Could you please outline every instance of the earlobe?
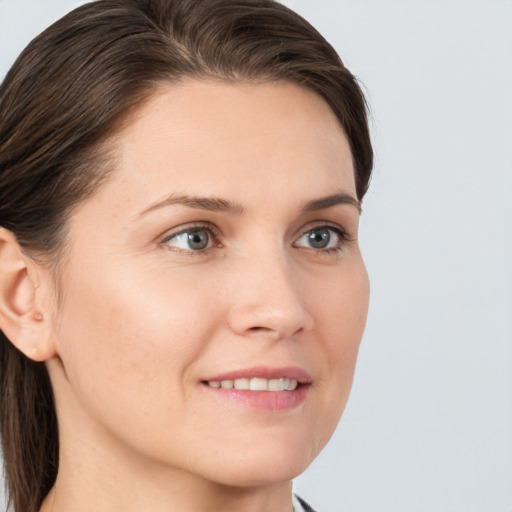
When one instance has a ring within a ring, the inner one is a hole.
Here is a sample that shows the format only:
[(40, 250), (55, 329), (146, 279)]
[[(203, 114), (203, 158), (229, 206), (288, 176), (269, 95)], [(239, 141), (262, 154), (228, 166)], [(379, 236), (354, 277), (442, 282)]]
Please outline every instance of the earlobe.
[(37, 263), (24, 253), (13, 234), (4, 228), (0, 228), (0, 328), (10, 341), (29, 358), (38, 361), (44, 361), (55, 355), (51, 335), (51, 322), (50, 315), (46, 314), (40, 303), (41, 291), (37, 269)]

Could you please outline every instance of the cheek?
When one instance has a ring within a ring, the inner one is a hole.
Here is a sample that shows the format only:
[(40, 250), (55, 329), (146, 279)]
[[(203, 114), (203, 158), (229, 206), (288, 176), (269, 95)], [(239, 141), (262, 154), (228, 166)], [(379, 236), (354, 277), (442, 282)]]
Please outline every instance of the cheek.
[(332, 280), (328, 293), (323, 294), (323, 298), (318, 298), (315, 302), (317, 313), (317, 324), (321, 333), (320, 340), (322, 351), (324, 374), (319, 382), (322, 412), (325, 419), (323, 432), (318, 444), (318, 451), (322, 448), (334, 431), (347, 402), (352, 384), (359, 347), (366, 323), (369, 297), (369, 284), (365, 268), (361, 261)]
[(359, 258), (348, 263), (340, 272), (331, 274), (330, 278), (325, 280), (323, 288), (310, 289), (308, 302), (310, 310), (314, 312), (316, 327), (322, 334), (325, 352), (334, 366), (354, 363), (366, 323), (369, 299), (369, 285), (367, 273), (363, 261)]
[[(154, 408), (162, 406), (161, 397), (172, 395), (174, 403), (179, 403), (183, 397), (181, 384), (187, 377), (187, 371), (201, 352), (214, 322), (205, 310), (212, 301), (178, 279), (165, 279), (161, 272), (153, 272), (149, 269), (135, 271), (118, 265), (112, 265), (109, 273), (90, 268), (74, 272), (75, 279), (69, 279), (61, 315), (61, 322), (58, 334), (59, 351), (71, 388), (87, 406), (99, 414), (102, 407), (111, 419), (116, 411), (118, 422), (121, 415), (132, 415), (136, 403), (136, 410), (154, 413)], [(201, 311), (202, 323), (197, 322), (198, 311)]]

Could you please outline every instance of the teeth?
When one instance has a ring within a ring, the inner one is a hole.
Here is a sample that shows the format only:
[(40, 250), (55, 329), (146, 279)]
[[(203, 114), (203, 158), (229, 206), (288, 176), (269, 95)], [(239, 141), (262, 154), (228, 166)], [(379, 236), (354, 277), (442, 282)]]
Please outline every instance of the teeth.
[(268, 380), (267, 389), (270, 391), (281, 391), (285, 390), (285, 385), (284, 378), (280, 378), (282, 379), (272, 379)]
[(295, 390), (297, 388), (298, 382), (296, 380), (290, 379), (287, 389), (288, 390)]
[(251, 378), (250, 381), (250, 385), (249, 389), (255, 391), (264, 391), (268, 390), (268, 383), (267, 379), (259, 378)]
[(250, 379), (246, 378), (240, 378), (242, 379), (237, 379), (233, 381), (234, 383), (234, 388), (238, 390), (247, 390), (251, 389), (250, 386)]
[(207, 383), (210, 387), (217, 388), (242, 390), (265, 391), (292, 391), (296, 389), (298, 384), (297, 380), (285, 378), (274, 379), (256, 378), (239, 378), (241, 379), (216, 381), (208, 381)]

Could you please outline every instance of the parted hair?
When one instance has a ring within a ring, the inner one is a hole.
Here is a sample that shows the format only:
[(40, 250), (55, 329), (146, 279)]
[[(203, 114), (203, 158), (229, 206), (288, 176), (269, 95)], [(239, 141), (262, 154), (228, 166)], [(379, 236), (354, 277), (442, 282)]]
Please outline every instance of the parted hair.
[[(0, 226), (12, 232), (27, 254), (36, 254), (51, 265), (56, 265), (65, 245), (67, 220), (74, 207), (95, 191), (112, 169), (107, 163), (108, 142), (143, 104), (148, 101), (162, 83), (175, 83), (187, 78), (236, 82), (289, 81), (316, 92), (329, 104), (347, 135), (354, 163), (357, 196), (361, 201), (367, 189), (372, 169), (373, 155), (368, 128), (366, 103), (357, 80), (344, 65), (331, 45), (302, 17), (274, 0), (99, 0), (79, 7), (56, 22), (31, 42), (10, 69), (0, 87)], [(0, 331), (0, 425), (7, 494), (10, 505), (17, 512), (37, 512), (55, 482), (59, 463), (58, 425), (51, 383), (44, 363), (34, 362), (18, 351)]]

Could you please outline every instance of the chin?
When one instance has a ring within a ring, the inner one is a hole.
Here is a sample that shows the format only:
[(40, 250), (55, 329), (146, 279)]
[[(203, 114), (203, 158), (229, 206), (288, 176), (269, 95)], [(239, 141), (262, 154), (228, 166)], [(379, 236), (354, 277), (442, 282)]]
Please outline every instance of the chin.
[(249, 488), (254, 487), (266, 487), (285, 482), (291, 481), (306, 470), (311, 461), (306, 462), (266, 460), (264, 464), (247, 462), (240, 467), (235, 466), (226, 472), (222, 471), (222, 475), (216, 474), (214, 479), (219, 483), (231, 487)]
[(267, 486), (291, 480), (304, 472), (316, 456), (319, 450), (305, 449), (309, 444), (303, 443), (294, 445), (286, 444), (280, 446), (270, 442), (266, 446), (261, 442), (255, 445), (251, 450), (241, 450), (229, 455), (225, 453), (222, 462), (216, 465), (215, 470), (211, 476), (213, 480), (228, 486), (241, 487), (254, 487)]

